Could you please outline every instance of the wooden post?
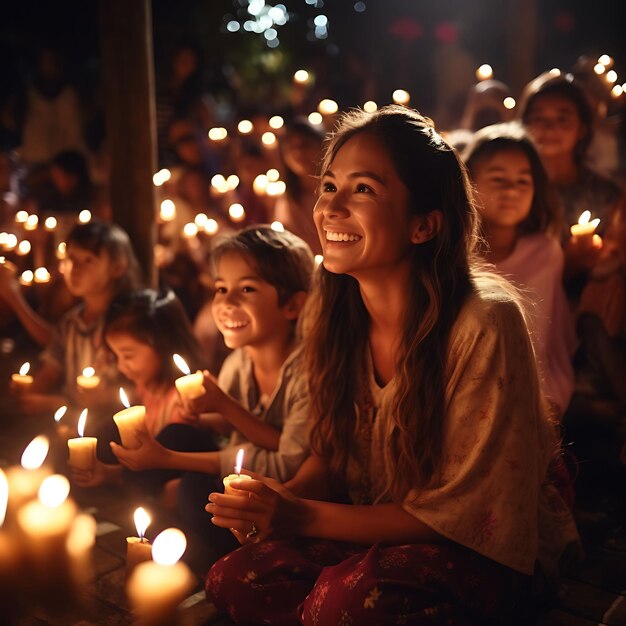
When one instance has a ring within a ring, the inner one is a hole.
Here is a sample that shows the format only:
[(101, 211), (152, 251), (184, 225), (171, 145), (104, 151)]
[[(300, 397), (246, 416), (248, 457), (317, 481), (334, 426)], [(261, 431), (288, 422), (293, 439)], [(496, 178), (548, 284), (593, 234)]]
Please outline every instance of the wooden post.
[(152, 33), (151, 0), (99, 0), (100, 40), (102, 67), (102, 81), (106, 106), (107, 135), (110, 159), (110, 192), (113, 220), (128, 232), (148, 285), (156, 287), (157, 277), (153, 254), (156, 237), (156, 202), (152, 177), (156, 169), (156, 125)]
[(519, 94), (525, 85), (536, 75), (535, 60), (537, 40), (537, 27), (538, 11), (537, 0), (510, 0), (509, 5), (508, 34), (508, 54), (509, 84), (514, 94)]

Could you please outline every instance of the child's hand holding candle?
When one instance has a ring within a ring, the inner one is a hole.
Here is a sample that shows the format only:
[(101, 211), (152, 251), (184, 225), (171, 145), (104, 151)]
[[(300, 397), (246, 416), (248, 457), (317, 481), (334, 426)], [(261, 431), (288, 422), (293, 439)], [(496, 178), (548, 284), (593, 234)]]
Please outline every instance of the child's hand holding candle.
[(175, 385), (180, 395), (185, 398), (192, 400), (201, 396), (206, 392), (203, 384), (204, 377), (202, 372), (198, 371), (192, 374), (190, 368), (182, 357), (178, 354), (174, 354), (173, 359), (178, 368), (186, 375), (175, 380)]
[(145, 416), (146, 410), (144, 406), (140, 405), (130, 406), (127, 395), (121, 387), (119, 393), (122, 403), (126, 408), (116, 413), (113, 418), (118, 428), (123, 446), (129, 449), (137, 449), (141, 444), (136, 431), (141, 430), (145, 427)]
[(128, 577), (137, 565), (140, 563), (152, 560), (152, 546), (149, 541), (145, 538), (145, 532), (151, 521), (150, 517), (142, 507), (138, 507), (134, 514), (134, 520), (137, 531), (138, 537), (127, 537), (126, 577)]
[(27, 375), (30, 369), (30, 363), (26, 362), (20, 368), (18, 374), (12, 374), (11, 379), (14, 389), (18, 392), (23, 392), (28, 391), (33, 382), (33, 378), (31, 375)]
[(91, 470), (95, 464), (96, 454), (97, 438), (93, 437), (84, 437), (84, 432), (88, 410), (84, 409), (81, 413), (78, 423), (78, 430), (79, 438), (73, 438), (68, 440), (69, 456), (69, 464), (74, 468), (81, 470)]
[(170, 528), (165, 530), (156, 537), (152, 550), (153, 561), (138, 564), (130, 576), (127, 586), (127, 592), (132, 609), (136, 617), (136, 624), (143, 626), (153, 626), (177, 623), (176, 618), (177, 607), (191, 591), (195, 584), (195, 579), (188, 567), (179, 561), (186, 548), (186, 537), (179, 529)]
[(94, 389), (98, 386), (100, 382), (100, 378), (96, 375), (93, 367), (86, 367), (83, 371), (81, 375), (77, 376), (76, 381), (78, 386), (82, 389)]

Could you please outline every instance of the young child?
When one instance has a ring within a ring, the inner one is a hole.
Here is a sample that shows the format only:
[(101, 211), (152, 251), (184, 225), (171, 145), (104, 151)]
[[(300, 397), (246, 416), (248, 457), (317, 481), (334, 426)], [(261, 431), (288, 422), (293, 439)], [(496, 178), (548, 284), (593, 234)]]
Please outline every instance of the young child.
[(104, 318), (111, 302), (117, 296), (138, 286), (140, 273), (128, 235), (117, 225), (98, 220), (93, 220), (84, 224), (78, 224), (70, 231), (67, 241), (67, 255), (63, 263), (63, 275), (69, 292), (81, 301), (77, 306), (68, 311), (54, 330), (50, 341), (41, 356), (41, 366), (35, 374), (34, 381), (30, 390), (19, 395), (20, 408), (25, 412), (36, 413), (57, 409), (60, 405), (69, 402), (82, 404), (76, 379), (86, 367), (93, 367), (101, 382), (98, 388), (98, 398), (105, 403), (117, 378), (117, 368), (104, 342), (103, 331)]
[[(173, 361), (172, 354), (179, 353), (194, 371), (202, 367), (204, 360), (182, 305), (173, 292), (160, 293), (153, 290), (141, 290), (118, 299), (113, 303), (107, 315), (104, 330), (106, 343), (116, 357), (118, 370), (132, 384), (124, 390), (130, 396), (136, 396), (137, 403), (146, 407), (145, 426), (139, 434), (146, 447), (152, 439), (169, 449), (193, 451), (217, 450), (217, 446), (211, 433), (197, 428), (197, 416), (189, 414), (182, 405), (173, 381), (182, 375)], [(98, 432), (98, 461), (92, 472), (74, 472), (74, 479), (80, 486), (94, 486), (104, 483), (119, 482), (122, 478), (122, 467), (111, 453), (109, 442), (113, 439), (116, 449), (121, 449), (119, 434), (113, 420), (108, 420)], [(180, 477), (181, 472), (162, 471), (156, 469), (126, 476), (150, 495), (159, 495), (169, 481)]]
[[(558, 556), (566, 540), (577, 538), (571, 515), (545, 477), (554, 444), (554, 430), (542, 408), (534, 356), (520, 309), (501, 278), (478, 271), (471, 252), (474, 242), (474, 211), (463, 165), (426, 118), (404, 107), (391, 106), (368, 115), (359, 110), (345, 116), (328, 147), (322, 169), (321, 192), (313, 214), (324, 253), (323, 267), (311, 299), (316, 311), (304, 344), (312, 418), (312, 453), (288, 489), (264, 478), (231, 482), (243, 495), (210, 494), (207, 508), (217, 526), (234, 528), (251, 542), (215, 564), (207, 576), (207, 596), (239, 623), (323, 624), (422, 623), (505, 623), (505, 615), (517, 607), (516, 591), (533, 572), (538, 555), (543, 564)], [(330, 502), (326, 485), (345, 485), (352, 504)]]
[(478, 131), (463, 154), (477, 192), (477, 205), (487, 245), (485, 256), (499, 272), (508, 277), (527, 295), (530, 305), (528, 319), (546, 394), (553, 404), (555, 415), (561, 416), (569, 404), (574, 384), (574, 375), (571, 360), (577, 345), (573, 325), (562, 284), (563, 255), (559, 240), (558, 199), (553, 197), (546, 174), (536, 150), (521, 126), (511, 123), (490, 126)]
[[(305, 242), (287, 231), (277, 232), (266, 226), (254, 226), (218, 240), (210, 255), (216, 290), (213, 302), (213, 315), (227, 346), (234, 350), (224, 362), (217, 381), (206, 371), (204, 378), (205, 395), (188, 404), (190, 412), (212, 414), (202, 421), (223, 434), (230, 434), (229, 445), (220, 451), (195, 453), (167, 449), (147, 437), (140, 448), (129, 451), (112, 443), (113, 450), (120, 462), (131, 469), (165, 468), (204, 473), (221, 478), (232, 473), (238, 450), (244, 448), (244, 466), (284, 482), (293, 477), (308, 454), (308, 403), (300, 371), (300, 352), (298, 346), (297, 322), (308, 293), (313, 264), (312, 254)], [(208, 520), (203, 509), (208, 492), (205, 481), (196, 482), (197, 478), (189, 477), (181, 483), (180, 503), (188, 520), (200, 513), (200, 524), (206, 528)]]

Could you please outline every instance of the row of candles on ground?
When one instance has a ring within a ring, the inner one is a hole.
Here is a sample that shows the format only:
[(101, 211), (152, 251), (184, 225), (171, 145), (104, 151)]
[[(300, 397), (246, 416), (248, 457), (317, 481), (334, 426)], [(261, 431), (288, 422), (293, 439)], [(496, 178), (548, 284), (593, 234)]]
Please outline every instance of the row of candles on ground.
[[(9, 468), (6, 474), (0, 468), (0, 601), (0, 618), (9, 622), (20, 612), (22, 602), (40, 601), (45, 608), (60, 610), (78, 600), (79, 594), (92, 575), (92, 549), (95, 543), (96, 523), (92, 516), (79, 512), (74, 502), (69, 498), (70, 486), (67, 477), (48, 472), (44, 465), (48, 450), (48, 439), (39, 435), (27, 447), (22, 455), (21, 466)], [(186, 548), (186, 536), (178, 528), (169, 528), (160, 533), (151, 545), (145, 536), (151, 518), (141, 506), (134, 514), (138, 537), (127, 537), (126, 588), (131, 607), (139, 623), (145, 626), (171, 622), (179, 605), (195, 586), (195, 579), (189, 568), (180, 560)], [(230, 484), (232, 480), (249, 477), (241, 474), (244, 449), (239, 449), (235, 473), (223, 478), (225, 493), (237, 493)], [(72, 457), (70, 447), (70, 465), (77, 460)]]
[[(0, 469), (0, 607), (0, 617), (11, 619), (10, 609), (19, 610), (20, 597), (34, 593), (47, 608), (62, 609), (69, 602), (75, 602), (79, 592), (91, 577), (91, 551), (95, 541), (96, 525), (93, 517), (79, 512), (69, 495), (69, 482), (65, 476), (51, 474), (44, 466), (49, 447), (48, 438), (39, 435), (27, 447), (22, 456), (21, 467), (8, 468), (7, 475)], [(178, 605), (194, 586), (194, 579), (189, 569), (179, 561), (186, 547), (185, 535), (178, 529), (167, 529), (156, 538), (152, 547), (145, 537), (145, 531), (150, 521), (143, 509), (137, 509), (135, 517), (139, 537), (127, 537), (127, 593), (134, 612), (141, 624), (147, 625), (161, 623), (174, 614)], [(84, 408), (78, 421), (79, 438), (68, 438), (69, 464), (76, 469), (89, 470), (95, 461), (97, 438), (83, 436), (88, 411)], [(120, 396), (126, 408), (114, 415), (123, 445), (128, 448), (138, 448), (137, 429), (143, 425), (145, 406), (130, 406), (124, 390), (120, 388)], [(191, 373), (183, 358), (174, 354), (175, 363), (186, 373), (175, 382), (180, 394), (191, 398), (204, 393), (202, 372)], [(224, 478), (225, 493), (234, 493), (230, 483), (233, 479), (248, 477), (240, 474), (243, 460), (243, 449), (237, 455), (236, 473)], [(14, 384), (30, 386), (32, 379), (25, 370), (13, 376)], [(84, 374), (82, 382), (88, 386), (100, 384), (92, 370)], [(55, 421), (59, 426), (67, 407), (61, 407), (55, 414)], [(27, 588), (23, 588), (21, 572), (31, 571)], [(65, 439), (70, 429), (60, 430), (59, 434)], [(8, 521), (3, 527), (6, 512)]]

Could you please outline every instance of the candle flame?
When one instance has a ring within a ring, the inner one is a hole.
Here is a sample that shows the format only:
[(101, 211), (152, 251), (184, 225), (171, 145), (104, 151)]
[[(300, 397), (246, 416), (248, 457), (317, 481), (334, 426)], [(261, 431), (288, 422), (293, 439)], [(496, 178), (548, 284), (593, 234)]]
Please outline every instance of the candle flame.
[(585, 225), (589, 224), (595, 228), (599, 225), (600, 221), (600, 217), (590, 221), (591, 214), (589, 210), (585, 210), (580, 216), (578, 220), (578, 225)]
[(49, 447), (49, 439), (41, 434), (33, 439), (25, 449), (21, 459), (21, 465), (26, 469), (34, 470), (39, 468), (43, 463), (47, 455)]
[(78, 422), (78, 433), (80, 437), (83, 437), (85, 428), (88, 410), (86, 407), (81, 413)]
[(60, 422), (60, 421), (65, 414), (67, 410), (67, 406), (63, 405), (55, 412), (54, 417), (55, 422)]
[(140, 507), (135, 510), (134, 515), (134, 520), (138, 535), (141, 540), (144, 538), (147, 527), (150, 523), (151, 519), (143, 507)]
[(39, 489), (38, 497), (41, 503), (50, 508), (55, 508), (64, 503), (70, 493), (70, 484), (68, 479), (64, 475), (56, 474), (45, 478)]
[(85, 368), (84, 368), (82, 373), (86, 378), (90, 378), (94, 376), (95, 372), (94, 368), (92, 367), (87, 367)]
[(5, 517), (8, 499), (8, 482), (4, 471), (0, 468), (0, 527), (2, 527)]
[(130, 404), (127, 396), (123, 388), (121, 386), (119, 389), (119, 393), (122, 404), (127, 408), (129, 408)]
[(25, 362), (20, 368), (19, 371), (19, 373), (21, 376), (25, 376), (28, 372), (30, 369), (30, 364), (29, 362)]
[(241, 474), (242, 465), (243, 463), (244, 449), (240, 448), (236, 456), (235, 471), (237, 475)]
[(162, 565), (173, 565), (180, 559), (186, 548), (187, 544), (186, 538), (183, 532), (176, 528), (168, 528), (160, 533), (154, 541), (152, 549), (153, 560)]
[(174, 353), (173, 358), (174, 362), (176, 365), (181, 371), (182, 372), (187, 375), (191, 374), (191, 371), (189, 367), (185, 361), (180, 355)]

